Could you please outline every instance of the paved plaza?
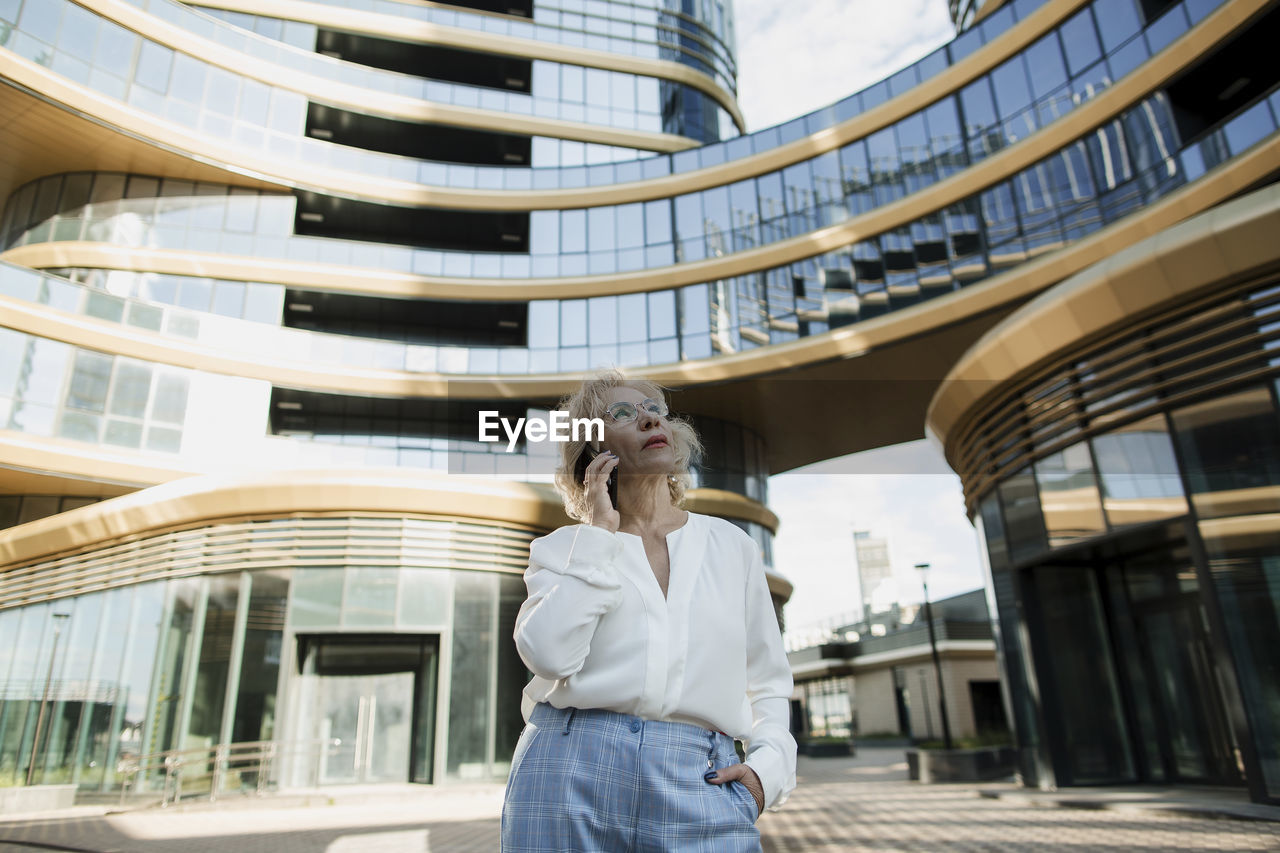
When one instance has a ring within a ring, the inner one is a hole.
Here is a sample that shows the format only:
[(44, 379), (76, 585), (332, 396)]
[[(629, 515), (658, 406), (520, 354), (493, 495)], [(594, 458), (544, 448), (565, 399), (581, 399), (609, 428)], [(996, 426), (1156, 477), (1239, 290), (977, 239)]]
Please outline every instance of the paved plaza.
[[(908, 782), (901, 750), (863, 749), (856, 758), (800, 759), (800, 787), (783, 811), (766, 814), (760, 821), (766, 851), (1072, 851), (1152, 851), (1181, 850), (1280, 851), (1280, 823), (1156, 813), (1145, 807), (1105, 808), (1065, 808), (1034, 796), (1023, 796), (1008, 784), (923, 786)], [(104, 814), (102, 808), (82, 807), (70, 813), (0, 820), (0, 851), (53, 850), (219, 853), (468, 853), (497, 850), (501, 785), (467, 785), (434, 789), (408, 786), (332, 790), (320, 796), (224, 801), (218, 805)]]

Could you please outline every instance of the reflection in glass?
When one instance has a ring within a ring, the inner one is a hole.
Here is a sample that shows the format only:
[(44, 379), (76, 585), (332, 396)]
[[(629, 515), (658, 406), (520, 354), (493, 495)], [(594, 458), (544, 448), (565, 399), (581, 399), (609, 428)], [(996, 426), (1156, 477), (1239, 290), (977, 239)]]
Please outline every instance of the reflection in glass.
[(1121, 709), (1110, 651), (1111, 644), (1094, 570), (1045, 565), (1033, 569), (1033, 588), (1038, 616), (1035, 632), (1035, 657), (1040, 678), (1042, 713), (1055, 723), (1058, 758), (1059, 784), (1075, 785), (1124, 782), (1134, 780), (1128, 730)]
[(1277, 416), (1268, 387), (1260, 386), (1175, 410), (1171, 415), (1175, 438), (1183, 460), (1184, 472), (1197, 514), (1202, 518), (1280, 511), (1280, 431), (1277, 427)]
[(1200, 530), (1207, 550), (1210, 570), (1222, 608), (1227, 636), (1236, 662), (1236, 671), (1266, 790), (1270, 797), (1280, 797), (1280, 546), (1280, 528), (1272, 517), (1263, 516), (1250, 525), (1238, 525), (1231, 529), (1207, 520), (1201, 523)]
[(1101, 480), (1103, 506), (1110, 526), (1117, 527), (1186, 513), (1187, 507), (1173, 447), (1163, 415), (1156, 415), (1092, 438), (1092, 447)]
[(1046, 535), (1032, 467), (1028, 465), (1001, 482), (998, 490), (1004, 517), (1011, 561), (1015, 563), (1046, 549)]
[(1040, 491), (1040, 501), (1050, 548), (1057, 547), (1072, 541), (1106, 532), (1088, 446), (1082, 442), (1045, 457), (1035, 463), (1035, 472)]
[(452, 779), (463, 780), (484, 778), (490, 775), (489, 760), (491, 745), (489, 721), (492, 701), (488, 673), (492, 671), (496, 640), (494, 633), (497, 575), (460, 571), (455, 577), (454, 628), (452, 638), (452, 686), (449, 701), (449, 738), (445, 773)]

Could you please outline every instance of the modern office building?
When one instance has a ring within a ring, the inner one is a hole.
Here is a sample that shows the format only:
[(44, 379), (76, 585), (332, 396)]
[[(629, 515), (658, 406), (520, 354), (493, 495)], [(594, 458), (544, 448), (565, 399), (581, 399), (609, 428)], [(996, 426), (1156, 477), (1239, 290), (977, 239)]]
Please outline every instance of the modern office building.
[[(769, 553), (768, 475), (838, 455), (920, 437), (927, 413), (969, 487), (975, 515), (994, 488), (1056, 448), (993, 432), (1025, 425), (1025, 411), (947, 395), (993, 380), (1017, 402), (1021, 365), (1072, 356), (1107, 318), (1110, 353), (1139, 347), (1161, 307), (1116, 296), (1048, 312), (1041, 350), (1011, 350), (982, 336), (1053, 288), (1111, 281), (1107, 259), (1200, 221), (1212, 235), (1233, 233), (1235, 205), (1266, 206), (1279, 165), (1277, 72), (1266, 56), (1280, 19), (1275, 0), (988, 0), (952, 42), (859, 93), (782, 125), (747, 134), (734, 98), (733, 13), (724, 3), (567, 0), (452, 5), (388, 0), (0, 0), (0, 198), (0, 490), (6, 529), (0, 532), (0, 775), (116, 790), (121, 756), (267, 740), (288, 751), (270, 764), (271, 782), (501, 778), (520, 724), (515, 698), (526, 676), (509, 642), (528, 540), (564, 520), (544, 483), (551, 468), (546, 444), (477, 441), (480, 410), (518, 418), (545, 409), (585, 371), (614, 363), (668, 383), (707, 441), (693, 507), (735, 520)], [(1275, 592), (1247, 582), (1209, 626), (1214, 665), (1234, 673), (1221, 715), (1242, 757), (1238, 774), (1159, 776), (1247, 784), (1256, 800), (1277, 797), (1273, 642)], [(1062, 723), (1013, 672), (1049, 665), (1036, 643), (1065, 643), (1055, 631), (1015, 646), (1001, 620), (1009, 701), (1035, 784), (1090, 782), (1061, 763)], [(1247, 322), (1216, 303), (1179, 300), (1204, 332), (1169, 325), (1173, 339), (1222, 341), (1210, 361), (1274, 409), (1274, 379), (1227, 345)], [(1177, 729), (1143, 727), (1124, 717), (1113, 778), (1158, 778), (1139, 750), (1181, 750)], [(1225, 235), (1220, 250), (1168, 262), (1212, 289), (1241, 285), (1238, 248)], [(1077, 481), (1063, 474), (1010, 480), (1010, 528), (1043, 507), (1027, 484)], [(1187, 426), (1206, 453), (1236, 453), (1242, 443), (1205, 412)], [(1213, 556), (1200, 521), (1183, 523), (1188, 560), (1205, 572)], [(1083, 396), (1068, 406), (1080, 440), (1109, 425)], [(1060, 368), (1063, 383), (1101, 387), (1075, 360)], [(1152, 366), (1149, 395), (1162, 402), (1172, 367)], [(1271, 515), (1232, 507), (1223, 517), (1265, 526)], [(770, 578), (780, 607), (791, 588), (777, 573)], [(1069, 546), (1053, 533), (1044, 560)], [(1007, 620), (1020, 592), (994, 609)], [(1238, 415), (1259, 431), (1267, 415)], [(1144, 452), (1124, 439), (1115, 454)]]

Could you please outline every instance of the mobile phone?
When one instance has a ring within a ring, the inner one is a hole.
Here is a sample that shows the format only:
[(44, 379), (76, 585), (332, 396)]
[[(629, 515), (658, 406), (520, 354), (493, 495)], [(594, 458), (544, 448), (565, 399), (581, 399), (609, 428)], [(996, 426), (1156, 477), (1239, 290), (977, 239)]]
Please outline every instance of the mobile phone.
[[(579, 481), (584, 480), (587, 466), (599, 455), (599, 451), (588, 445), (583, 454), (579, 456), (576, 473)], [(618, 472), (618, 467), (614, 466), (609, 475), (607, 482), (607, 493), (614, 509), (617, 510)]]

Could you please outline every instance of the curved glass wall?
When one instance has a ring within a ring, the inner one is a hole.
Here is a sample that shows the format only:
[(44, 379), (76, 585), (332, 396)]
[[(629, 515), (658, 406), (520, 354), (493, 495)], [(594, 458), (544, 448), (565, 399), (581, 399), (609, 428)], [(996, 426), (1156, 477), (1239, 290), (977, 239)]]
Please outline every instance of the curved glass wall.
[[(836, 251), (744, 276), (641, 294), (527, 302), (527, 346), (426, 347), (357, 339), (342, 343), (292, 332), (220, 327), (262, 346), (328, 361), (428, 372), (516, 374), (582, 370), (601, 364), (642, 366), (717, 355), (795, 339), (909, 306), (984, 279), (1045, 251), (1068, 245), (1173, 191), (1274, 134), (1279, 126), (1280, 92), (1275, 91), (1179, 151), (1167, 99), (1160, 93), (1053, 156), (963, 201), (902, 227)], [(555, 213), (535, 222), (532, 243), (562, 250), (548, 255), (463, 254), (294, 235), (295, 197), (137, 176), (80, 174), (53, 177), (29, 184), (13, 196), (4, 216), (5, 246), (71, 240), (382, 268), (428, 276), (476, 273), (508, 279), (543, 270), (542, 261), (560, 271), (617, 271), (618, 263), (638, 264), (651, 248), (617, 249), (610, 253), (563, 252), (564, 248), (584, 248), (593, 223), (632, 241), (649, 226), (665, 230), (681, 199), (632, 205), (629, 215), (600, 226), (610, 209)], [(149, 329), (174, 331), (187, 338), (219, 335), (217, 322), (198, 313), (220, 294), (230, 314), (233, 304), (265, 321), (273, 309), (280, 323), (281, 290), (258, 284), (216, 283), (198, 279), (189, 284), (131, 273), (95, 273), (83, 277), (107, 294), (45, 276), (40, 284), (17, 267), (2, 267), (0, 286), (13, 295), (116, 321), (146, 315)], [(757, 233), (811, 228), (823, 221), (822, 210), (783, 215)], [(874, 204), (875, 185), (850, 183), (838, 211)], [(133, 304), (138, 298), (189, 305), (197, 312)], [(550, 235), (537, 222), (556, 222)], [(670, 256), (675, 242), (658, 248)]]
[[(59, 27), (58, 8), (67, 3), (69, 20), (88, 13), (64, 0), (53, 0), (44, 12), (20, 17), (6, 47), (27, 58), (47, 64), (65, 74), (103, 93), (223, 139), (300, 161), (437, 186), (512, 190), (604, 186), (680, 173), (767, 151), (852, 117), (912, 88), (1009, 26), (1027, 3), (1011, 3), (934, 54), (864, 91), (808, 116), (727, 142), (633, 162), (540, 170), (515, 167), (451, 166), (300, 138), (307, 98), (212, 68), (173, 81), (173, 51), (155, 43), (139, 52), (137, 67), (94, 68), (83, 61), (94, 53), (91, 23)], [(848, 169), (881, 175), (888, 194), (916, 189), (986, 156), (1062, 116), (1117, 81), (1214, 10), (1221, 0), (1182, 0), (1145, 25), (1134, 5), (1097, 1), (953, 96), (849, 146)], [(830, 182), (844, 177), (829, 153), (760, 178), (758, 218), (767, 219), (781, 195), (809, 194), (788, 201), (802, 209), (831, 196)], [(97, 22), (112, 39), (140, 39), (107, 21)], [(680, 239), (706, 238), (708, 233), (695, 218)], [(720, 234), (754, 223), (713, 223)], [(132, 56), (132, 48), (122, 42), (111, 55)]]
[[(519, 700), (523, 670), (511, 640), (515, 614), (525, 595), (519, 568), (480, 568), (468, 540), (502, 543), (518, 553), (538, 532), (462, 519), (373, 518), (351, 517), (278, 519), (214, 525), (139, 539), (122, 556), (96, 552), (37, 566), (48, 576), (144, 556), (155, 580), (121, 579), (79, 593), (0, 609), (0, 782), (21, 785), (33, 763), (35, 784), (75, 784), (85, 791), (119, 790), (127, 768), (141, 757), (172, 749), (199, 749), (220, 742), (278, 741), (280, 757), (271, 763), (269, 785), (341, 782), (342, 747), (329, 747), (317, 779), (320, 745), (303, 703), (324, 672), (308, 671), (308, 637), (325, 636), (341, 648), (350, 635), (381, 642), (382, 659), (406, 642), (421, 643), (428, 663), (405, 666), (417, 689), (404, 698), (402, 712), (413, 717), (415, 756), (412, 781), (448, 779), (502, 779), (520, 727)], [(221, 572), (182, 577), (193, 550), (211, 553), (234, 544)], [(224, 793), (257, 788), (257, 762), (233, 770), (223, 779)], [(445, 691), (451, 711), (447, 739), (432, 707), (419, 708), (415, 698)], [(154, 762), (130, 782), (130, 791), (159, 791), (166, 781)], [(282, 550), (298, 557), (293, 568), (267, 568)], [(39, 743), (34, 743), (37, 714), (45, 696), (49, 697)], [(362, 543), (362, 557), (332, 545), (350, 538)], [(209, 779), (184, 778), (184, 790), (208, 789)], [(451, 666), (440, 666), (439, 655), (452, 654)], [(394, 560), (371, 556), (382, 550)]]
[[(996, 476), (971, 496), (983, 536), (1027, 777), (1067, 784), (1131, 781), (1240, 784), (1238, 758), (1242, 740), (1268, 797), (1280, 796), (1280, 582), (1280, 527), (1280, 356), (1280, 286), (1273, 279), (1199, 302), (1192, 314), (1171, 311), (1047, 371), (1033, 385), (1009, 390), (1022, 427), (999, 426), (1010, 410), (989, 411), (988, 443), (1019, 450), (995, 453), (1001, 460)], [(1204, 659), (1216, 638), (1229, 653), (1238, 694), (1221, 689), (1224, 676)], [(1230, 729), (1236, 702), (1249, 731)], [(1072, 690), (1088, 681), (1088, 701), (1072, 698)], [(1052, 766), (1036, 768), (1038, 751)], [(1114, 660), (1100, 676), (1098, 660)]]
[[(438, 82), (419, 85), (412, 76), (396, 75), (386, 78), (351, 72), (349, 63), (344, 67), (319, 66), (325, 75), (374, 89), (423, 98), (434, 102), (508, 110), (515, 113), (686, 136), (707, 144), (739, 135), (731, 116), (713, 97), (695, 87), (659, 78), (537, 60), (532, 61), (531, 95), (508, 93), (503, 98), (493, 90)], [(307, 51), (315, 49), (321, 28), (313, 24), (214, 9), (200, 9), (204, 13), (235, 26)], [(732, 94), (722, 75), (713, 75), (702, 61), (687, 63), (713, 77)], [(684, 51), (664, 49), (661, 58), (684, 62)], [(579, 165), (583, 164), (543, 159), (534, 161), (535, 166)], [(630, 22), (611, 21), (611, 29), (630, 28)], [(229, 46), (236, 40), (224, 35), (218, 41)], [(698, 39), (687, 34), (678, 37), (696, 45)], [(290, 67), (308, 64), (290, 56)], [(408, 7), (413, 11), (438, 12), (443, 10)], [(551, 17), (562, 16), (557, 10), (544, 13)], [(258, 48), (254, 55), (269, 53)]]

